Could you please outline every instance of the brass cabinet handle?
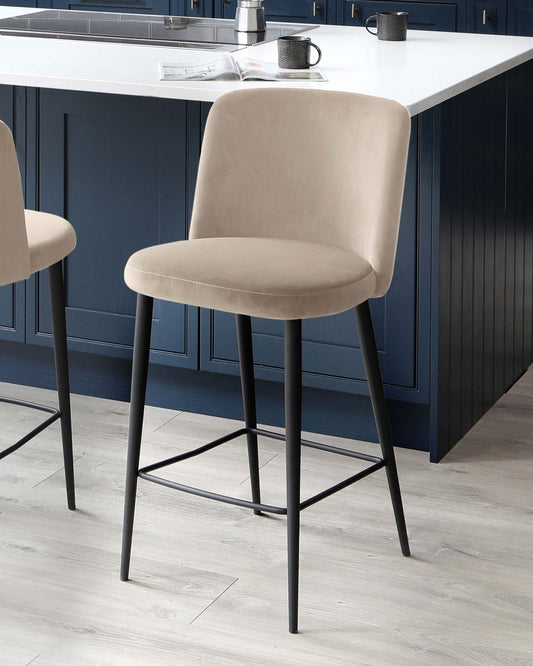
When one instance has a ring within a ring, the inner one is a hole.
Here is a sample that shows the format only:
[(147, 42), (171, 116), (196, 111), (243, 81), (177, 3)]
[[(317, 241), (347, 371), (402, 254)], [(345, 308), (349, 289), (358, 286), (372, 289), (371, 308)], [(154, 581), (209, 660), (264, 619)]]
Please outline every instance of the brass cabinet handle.
[(485, 26), (487, 22), (487, 11), (488, 10), (484, 9), (482, 15), (482, 24)]
[(318, 12), (321, 9), (316, 1), (313, 1), (312, 12), (313, 17), (316, 17)]
[(353, 3), (352, 2), (351, 9), (351, 19), (353, 19), (355, 18), (356, 10), (356, 5)]
[(194, 11), (196, 3), (196, 0), (190, 0), (190, 7), (191, 11)]

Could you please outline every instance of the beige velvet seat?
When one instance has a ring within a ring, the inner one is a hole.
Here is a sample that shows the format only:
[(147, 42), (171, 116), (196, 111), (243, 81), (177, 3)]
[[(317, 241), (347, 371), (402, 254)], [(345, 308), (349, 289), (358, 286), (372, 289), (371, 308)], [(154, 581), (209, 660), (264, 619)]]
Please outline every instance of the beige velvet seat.
[(281, 239), (232, 237), (228, 238), (205, 238), (168, 244), (145, 249), (135, 254), (128, 263), (126, 270), (126, 280), (129, 286), (137, 292), (157, 298), (232, 312), (236, 309), (242, 314), (279, 319), (306, 318), (336, 313), (351, 308), (354, 302), (362, 302), (375, 293), (376, 277), (371, 265), (359, 255), (336, 246), (313, 242)]
[[(143, 249), (131, 256), (125, 268), (125, 283), (138, 294), (121, 578), (128, 579), (137, 477), (202, 496), (251, 508), (256, 513), (268, 511), (287, 515), (289, 575), (289, 631), (297, 632), (299, 517), (303, 509), (375, 471), (386, 469), (403, 555), (410, 555), (388, 418), (368, 300), (385, 295), (392, 278), (396, 250), (411, 122), (404, 107), (390, 100), (346, 93), (273, 88), (238, 91), (221, 97), (210, 111), (203, 142), (189, 239)], [(153, 297), (236, 313), (246, 427), (199, 449), (140, 469), (139, 462)], [(301, 319), (339, 313), (355, 306), (360, 339), (382, 451), (382, 458), (349, 452), (301, 440)], [(257, 428), (256, 420), (250, 315), (285, 320), (285, 400), (287, 471), (287, 507), (276, 507), (260, 502), (257, 435), (280, 437)], [(151, 472), (242, 435), (247, 437), (252, 493), (252, 501), (228, 497), (154, 476)], [(300, 451), (302, 444), (372, 462), (366, 470), (307, 500), (300, 499)]]
[(70, 405), (63, 277), (62, 260), (76, 247), (76, 234), (69, 222), (55, 215), (24, 209), (20, 176), (14, 143), (9, 128), (0, 120), (0, 286), (26, 279), (33, 273), (49, 268), (49, 275), (54, 347), (58, 388), (59, 409), (1, 397), (0, 401), (17, 404), (40, 410), (52, 414), (43, 423), (13, 444), (0, 452), (0, 459), (15, 451), (57, 419), (61, 419), (61, 425), (68, 505), (71, 510), (75, 508)]

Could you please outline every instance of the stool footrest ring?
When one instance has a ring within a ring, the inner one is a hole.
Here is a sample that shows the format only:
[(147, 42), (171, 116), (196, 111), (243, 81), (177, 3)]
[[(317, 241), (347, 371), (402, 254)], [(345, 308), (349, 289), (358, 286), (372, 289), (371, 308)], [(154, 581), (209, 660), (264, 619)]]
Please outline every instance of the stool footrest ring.
[[(287, 508), (255, 502), (220, 494), (190, 486), (152, 475), (150, 472), (201, 454), (245, 434), (252, 433), (274, 439), (285, 440), (285, 435), (261, 429), (253, 428), (242, 428), (195, 449), (144, 467), (138, 470), (138, 477), (174, 489), (210, 499), (265, 512), (286, 515)], [(337, 454), (364, 460), (373, 464), (342, 481), (300, 503), (300, 511), (362, 479), (385, 466), (386, 462), (381, 458), (303, 439), (301, 445)]]
[(0, 452), (0, 459), (4, 458), (21, 447), (50, 425), (61, 417), (61, 413), (59, 409), (26, 401), (4, 397), (0, 397), (0, 402), (17, 405), (46, 412), (52, 415), (16, 442)]

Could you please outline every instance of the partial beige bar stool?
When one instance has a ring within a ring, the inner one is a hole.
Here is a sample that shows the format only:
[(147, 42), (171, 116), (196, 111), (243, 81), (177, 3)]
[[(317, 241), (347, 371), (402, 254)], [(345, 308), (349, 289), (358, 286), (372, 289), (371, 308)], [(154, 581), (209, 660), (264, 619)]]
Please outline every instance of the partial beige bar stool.
[[(210, 112), (204, 136), (189, 239), (142, 249), (129, 258), (125, 271), (125, 282), (138, 293), (130, 416), (121, 577), (128, 580), (137, 482), (138, 477), (197, 495), (250, 508), (256, 513), (269, 512), (287, 515), (289, 598), (289, 632), (298, 632), (299, 525), (302, 510), (374, 472), (385, 467), (403, 555), (410, 554), (385, 397), (368, 299), (385, 295), (393, 275), (411, 124), (406, 109), (393, 101), (361, 95), (325, 91), (270, 88), (232, 92), (218, 99)], [(236, 313), (245, 427), (197, 449), (139, 469), (139, 461), (154, 298)], [(361, 454), (301, 439), (301, 319), (335, 314), (354, 307), (368, 382), (383, 456)], [(285, 436), (257, 428), (252, 350), (251, 315), (285, 321)], [(252, 500), (230, 497), (171, 481), (151, 472), (208, 450), (242, 435), (247, 437), (252, 493)], [(300, 494), (300, 462), (302, 445), (364, 460), (371, 465), (321, 493), (302, 501)], [(287, 507), (279, 507), (260, 502), (257, 435), (286, 440)]]
[(12, 136), (8, 127), (0, 120), (0, 286), (27, 279), (31, 274), (49, 268), (49, 278), (54, 350), (59, 409), (26, 401), (0, 397), (0, 401), (35, 409), (51, 414), (43, 422), (16, 442), (0, 452), (1, 459), (14, 452), (60, 418), (68, 509), (75, 509), (75, 501), (70, 400), (65, 311), (65, 298), (62, 261), (76, 247), (76, 234), (69, 222), (55, 215), (24, 209), (23, 197), (18, 162)]

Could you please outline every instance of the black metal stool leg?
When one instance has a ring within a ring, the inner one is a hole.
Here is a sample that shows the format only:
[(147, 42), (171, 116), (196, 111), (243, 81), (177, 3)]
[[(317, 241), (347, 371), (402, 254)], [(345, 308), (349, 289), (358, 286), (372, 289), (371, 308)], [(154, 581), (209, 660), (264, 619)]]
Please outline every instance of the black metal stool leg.
[(301, 320), (291, 320), (285, 322), (285, 405), (287, 516), (288, 570), (289, 620), (289, 633), (298, 633), (298, 606), (300, 507), (301, 430), (302, 388), (302, 380), (301, 376), (302, 364), (301, 334), (302, 328)]
[(137, 303), (133, 360), (127, 462), (122, 547), (121, 569), (120, 578), (124, 581), (128, 580), (131, 551), (137, 483), (144, 411), (149, 359), (153, 304), (153, 299), (138, 293)]
[(72, 441), (72, 433), (70, 395), (65, 308), (65, 297), (62, 262), (61, 261), (49, 267), (49, 280), (55, 365), (60, 415), (67, 498), (68, 508), (72, 510), (76, 509)]
[[(249, 316), (236, 314), (236, 321), (240, 366), (240, 371), (245, 424), (247, 428), (257, 428), (255, 386), (254, 377), (253, 354), (251, 320)], [(260, 503), (260, 483), (257, 434), (247, 432), (247, 442), (250, 474), (252, 498), (255, 503)], [(260, 510), (254, 510), (255, 515), (261, 515)]]
[(410, 556), (410, 551), (398, 477), (387, 405), (384, 390), (369, 302), (367, 301), (356, 307), (356, 316), (365, 369), (379, 438), (385, 463), (388, 482), (402, 552), (403, 556)]

